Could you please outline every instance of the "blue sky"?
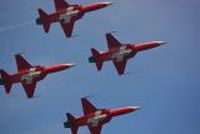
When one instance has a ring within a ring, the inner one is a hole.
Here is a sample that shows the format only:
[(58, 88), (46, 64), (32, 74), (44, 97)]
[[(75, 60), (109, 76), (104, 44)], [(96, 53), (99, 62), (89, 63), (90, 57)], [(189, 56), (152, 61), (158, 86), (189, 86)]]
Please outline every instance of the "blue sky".
[[(62, 124), (65, 119), (65, 113), (69, 112), (77, 116), (82, 115), (82, 111), (79, 98), (89, 95), (93, 96), (89, 99), (98, 107), (103, 108), (112, 108), (129, 105), (139, 105), (143, 108), (136, 112), (114, 119), (109, 124), (104, 126), (101, 134), (119, 133), (134, 134), (155, 134), (159, 133), (166, 134), (200, 134), (200, 107), (198, 103), (200, 100), (200, 85), (199, 81), (200, 77), (200, 52), (199, 38), (200, 32), (200, 7), (200, 0), (112, 0), (116, 3), (112, 6), (86, 15), (79, 21), (75, 25), (74, 33), (79, 36), (71, 39), (66, 39), (63, 32), (58, 24), (52, 24), (49, 34), (45, 34), (42, 28), (35, 25), (34, 20), (37, 16), (37, 8), (42, 7), (47, 13), (52, 13), (54, 10), (53, 0), (40, 0), (42, 1), (26, 0), (3, 0), (0, 5), (0, 39), (1, 43), (0, 56), (0, 67), (11, 73), (16, 72), (16, 67), (14, 59), (14, 53), (25, 52), (25, 57), (33, 64), (49, 65), (58, 63), (71, 62), (76, 63), (77, 66), (65, 71), (50, 75), (44, 80), (38, 83), (34, 99), (27, 100), (22, 86), (19, 84), (14, 85), (10, 95), (5, 95), (3, 87), (0, 88), (0, 132), (3, 134), (44, 134), (49, 133), (60, 134), (71, 133), (70, 130), (64, 130)], [(121, 77), (118, 76), (111, 62), (104, 64), (102, 72), (97, 72), (94, 64), (89, 64), (87, 59), (90, 55), (90, 48), (94, 47), (99, 50), (106, 50), (107, 47), (104, 34), (111, 31), (118, 31), (115, 35), (121, 42), (141, 42), (155, 40), (164, 40), (168, 42), (167, 45), (137, 54), (135, 58), (129, 60), (126, 70), (128, 74)], [(98, 0), (89, 0), (81, 1), (69, 0), (70, 3), (78, 3), (85, 4), (95, 2)], [(84, 134), (89, 133), (87, 127), (79, 129), (79, 134)]]

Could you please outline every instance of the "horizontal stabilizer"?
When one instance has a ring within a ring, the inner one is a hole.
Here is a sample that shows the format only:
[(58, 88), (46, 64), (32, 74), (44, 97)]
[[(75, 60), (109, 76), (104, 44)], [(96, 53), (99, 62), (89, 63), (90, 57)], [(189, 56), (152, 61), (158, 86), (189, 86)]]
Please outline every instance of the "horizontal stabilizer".
[(2, 84), (4, 85), (5, 90), (7, 94), (9, 94), (12, 86), (12, 81), (10, 79), (10, 75), (3, 70), (0, 70)]
[(40, 16), (36, 21), (36, 22), (39, 26), (40, 24), (44, 26), (43, 27), (46, 33), (50, 32), (49, 31), (51, 22), (48, 21), (48, 14), (41, 9), (38, 9), (39, 16)]
[(101, 70), (103, 65), (103, 61), (100, 54), (96, 49), (92, 48), (91, 50), (94, 60), (96, 64), (97, 70), (100, 71)]
[(75, 122), (75, 117), (69, 113), (66, 113), (66, 114), (68, 121), (73, 122)]
[(77, 134), (78, 128), (78, 126), (76, 124), (76, 120), (74, 116), (69, 113), (66, 114), (66, 115), (69, 123), (71, 127), (72, 134)]

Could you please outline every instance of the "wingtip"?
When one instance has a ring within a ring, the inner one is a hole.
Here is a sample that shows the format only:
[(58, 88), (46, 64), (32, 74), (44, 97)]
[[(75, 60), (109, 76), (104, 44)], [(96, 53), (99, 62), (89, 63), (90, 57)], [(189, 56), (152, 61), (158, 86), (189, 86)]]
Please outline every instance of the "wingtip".
[(19, 52), (21, 53), (16, 53), (15, 56), (21, 55), (25, 55), (27, 53), (23, 52)]
[(113, 31), (105, 33), (106, 35), (110, 35), (118, 32), (116, 31)]

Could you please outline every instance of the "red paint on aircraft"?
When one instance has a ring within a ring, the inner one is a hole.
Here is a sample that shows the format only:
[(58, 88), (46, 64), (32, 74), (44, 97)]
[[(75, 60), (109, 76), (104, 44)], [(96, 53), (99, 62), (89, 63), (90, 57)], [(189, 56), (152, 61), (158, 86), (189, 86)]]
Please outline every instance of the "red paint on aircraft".
[(85, 98), (81, 98), (84, 115), (82, 116), (77, 118), (72, 115), (69, 113), (66, 114), (67, 118), (67, 120), (68, 121), (64, 122), (64, 127), (67, 128), (71, 128), (72, 134), (77, 134), (78, 128), (82, 126), (88, 126), (89, 130), (90, 130), (91, 134), (100, 134), (101, 130), (103, 125), (107, 123), (114, 117), (133, 112), (141, 108), (138, 106), (131, 106), (119, 108), (113, 109), (98, 109)]
[(132, 44), (121, 44), (112, 34), (108, 33), (106, 36), (107, 44), (109, 49), (108, 51), (104, 51), (98, 52), (96, 49), (92, 48), (91, 50), (92, 56), (88, 59), (90, 63), (95, 63), (98, 71), (102, 70), (103, 62), (108, 61), (113, 61), (113, 63), (119, 75), (125, 74), (124, 73), (127, 61), (129, 59), (135, 56), (137, 52), (138, 52), (154, 48), (166, 43), (165, 41), (154, 41), (142, 43)]
[(46, 33), (48, 33), (50, 28), (51, 23), (61, 22), (60, 23), (65, 33), (66, 37), (68, 37), (68, 38), (72, 36), (73, 29), (74, 27), (74, 23), (78, 20), (82, 18), (84, 14), (89, 12), (103, 8), (108, 6), (112, 4), (111, 2), (98, 2), (93, 4), (83, 5), (71, 5), (65, 1), (63, 0), (54, 0), (56, 11), (55, 13), (49, 14), (45, 13), (42, 9), (38, 9), (39, 15), (40, 17), (36, 19), (36, 23), (39, 25), (43, 25), (43, 27)]
[(15, 56), (18, 72), (12, 75), (10, 75), (6, 72), (4, 70), (0, 69), (1, 78), (0, 81), (0, 85), (4, 85), (5, 90), (7, 94), (9, 94), (13, 83), (21, 83), (25, 90), (25, 92), (28, 98), (32, 98), (34, 95), (35, 90), (37, 82), (43, 79), (50, 73), (52, 73), (64, 70), (74, 66), (74, 64), (60, 64), (49, 66), (33, 66), (25, 60), (25, 58), (18, 54)]

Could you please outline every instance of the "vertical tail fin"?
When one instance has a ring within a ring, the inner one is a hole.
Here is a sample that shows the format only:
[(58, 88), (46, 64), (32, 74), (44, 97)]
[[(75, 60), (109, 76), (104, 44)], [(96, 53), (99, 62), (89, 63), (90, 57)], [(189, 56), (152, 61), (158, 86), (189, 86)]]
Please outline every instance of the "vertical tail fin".
[(3, 70), (0, 70), (0, 72), (2, 79), (2, 84), (4, 85), (6, 93), (9, 94), (12, 86), (12, 81), (10, 79), (10, 75)]
[(49, 31), (51, 22), (48, 21), (48, 14), (43, 11), (42, 9), (38, 9), (39, 16), (40, 17), (36, 19), (36, 23), (39, 25), (43, 25), (43, 27), (46, 33), (50, 32)]
[(78, 126), (77, 126), (75, 117), (69, 113), (66, 114), (69, 124), (70, 124), (70, 129), (71, 127), (72, 134), (77, 134), (78, 128)]
[(97, 70), (100, 71), (101, 70), (103, 65), (103, 61), (100, 54), (96, 49), (92, 48), (91, 51), (93, 56), (92, 56), (94, 59), (95, 64), (96, 62)]

